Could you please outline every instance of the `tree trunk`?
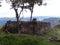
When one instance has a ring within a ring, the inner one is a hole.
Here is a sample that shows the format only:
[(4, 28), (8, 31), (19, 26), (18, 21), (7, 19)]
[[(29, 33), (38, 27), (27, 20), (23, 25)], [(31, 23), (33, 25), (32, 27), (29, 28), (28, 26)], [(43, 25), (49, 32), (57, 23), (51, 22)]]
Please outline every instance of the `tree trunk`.
[(31, 14), (30, 21), (32, 21), (32, 17), (33, 11), (33, 7), (31, 7)]
[(17, 9), (14, 9), (16, 14), (17, 25), (17, 29), (20, 34), (19, 25), (19, 17)]
[(17, 9), (14, 9), (16, 14), (17, 24), (19, 21), (19, 17)]

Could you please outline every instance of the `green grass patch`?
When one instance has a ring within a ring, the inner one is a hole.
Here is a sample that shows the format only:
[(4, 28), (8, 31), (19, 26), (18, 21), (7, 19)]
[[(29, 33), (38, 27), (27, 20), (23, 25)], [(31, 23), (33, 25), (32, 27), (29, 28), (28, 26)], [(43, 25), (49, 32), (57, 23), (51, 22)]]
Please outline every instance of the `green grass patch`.
[[(49, 38), (47, 38), (46, 37), (46, 36), (39, 36), (35, 35), (35, 36), (24, 34), (0, 34), (0, 45), (60, 45), (60, 42), (51, 42), (47, 39)], [(48, 35), (47, 37), (50, 37)]]
[(0, 26), (0, 30), (2, 27), (4, 26)]
[(12, 34), (8, 33), (10, 34), (1, 33), (0, 36), (0, 45), (60, 45), (60, 42), (51, 42), (49, 41), (49, 37), (51, 37), (53, 35), (57, 36), (60, 40), (60, 28), (54, 27), (51, 31), (44, 35), (43, 36), (39, 35), (36, 35), (32, 36), (34, 35), (22, 34)]
[[(37, 38), (33, 37), (30, 35), (31, 36), (25, 35), (21, 34), (23, 35), (15, 34), (4, 34), (6, 35), (1, 34), (0, 37), (0, 45), (40, 45), (39, 40)], [(3, 35), (3, 36), (2, 37), (2, 35)]]

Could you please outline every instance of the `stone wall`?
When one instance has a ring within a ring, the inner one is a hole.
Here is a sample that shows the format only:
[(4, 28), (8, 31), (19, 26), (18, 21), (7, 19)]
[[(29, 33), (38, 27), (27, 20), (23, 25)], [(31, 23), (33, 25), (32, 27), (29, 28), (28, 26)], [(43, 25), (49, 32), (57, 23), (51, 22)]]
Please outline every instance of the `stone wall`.
[(17, 25), (15, 21), (8, 21), (5, 26), (3, 31), (11, 32), (12, 33), (18, 33), (20, 30), (20, 33), (33, 34), (42, 34), (47, 33), (50, 29), (50, 23), (48, 22), (49, 23), (37, 21), (35, 22), (31, 21), (33, 22), (25, 21), (23, 21), (19, 22), (19, 30), (17, 29)]

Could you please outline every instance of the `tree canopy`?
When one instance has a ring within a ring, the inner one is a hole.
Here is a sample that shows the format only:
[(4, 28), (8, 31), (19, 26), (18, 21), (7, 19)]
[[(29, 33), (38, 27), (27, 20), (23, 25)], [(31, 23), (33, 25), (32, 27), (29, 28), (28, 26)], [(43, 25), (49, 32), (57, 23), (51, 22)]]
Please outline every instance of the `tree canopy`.
[(33, 4), (38, 4), (39, 6), (42, 5), (43, 0), (5, 0), (8, 2), (14, 3), (14, 7), (17, 7), (15, 6), (20, 7), (24, 5), (24, 4), (28, 3), (29, 6), (33, 6)]
[[(12, 8), (16, 9), (21, 8), (22, 9), (20, 13), (20, 15), (24, 8), (25, 9), (29, 9), (31, 12), (31, 16), (30, 20), (32, 20), (32, 16), (34, 5), (37, 4), (38, 6), (42, 5), (43, 1), (44, 0), (6, 0), (7, 2), (12, 4)], [(18, 17), (19, 17), (19, 16), (18, 15)]]

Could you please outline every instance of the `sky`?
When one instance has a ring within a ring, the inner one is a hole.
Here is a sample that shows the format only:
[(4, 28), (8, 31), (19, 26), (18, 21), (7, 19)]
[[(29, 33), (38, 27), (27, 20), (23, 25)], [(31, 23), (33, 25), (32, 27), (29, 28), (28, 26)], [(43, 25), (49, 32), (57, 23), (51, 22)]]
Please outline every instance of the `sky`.
[[(60, 17), (60, 0), (44, 0), (44, 4), (46, 1), (47, 5), (46, 6), (42, 5), (42, 6), (35, 5), (34, 8), (33, 12), (34, 10), (33, 15), (34, 16), (45, 16), (56, 17)], [(2, 7), (0, 7), (0, 17), (15, 17), (15, 13), (13, 9), (10, 9), (11, 7), (9, 4), (4, 1), (2, 3)], [(25, 9), (21, 15), (21, 17), (30, 17), (31, 14), (29, 10), (28, 9), (26, 13), (25, 11)], [(21, 10), (20, 8), (19, 11)]]

